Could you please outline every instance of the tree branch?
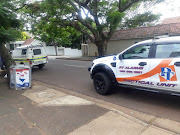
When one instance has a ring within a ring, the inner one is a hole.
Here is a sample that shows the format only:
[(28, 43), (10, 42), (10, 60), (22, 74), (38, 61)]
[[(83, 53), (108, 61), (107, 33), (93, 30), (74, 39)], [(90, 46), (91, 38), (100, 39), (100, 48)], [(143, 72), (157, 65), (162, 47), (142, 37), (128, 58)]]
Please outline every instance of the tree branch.
[(134, 4), (140, 1), (141, 0), (131, 0), (126, 3), (128, 4), (122, 5), (122, 1), (120, 0), (119, 1), (119, 12), (123, 12), (133, 5)]
[(25, 7), (26, 6), (28, 5), (26, 4), (25, 3), (26, 0), (23, 0), (22, 6), (18, 8), (17, 8), (14, 10), (15, 12)]
[[(78, 22), (79, 21), (85, 26), (93, 33), (94, 37), (96, 37), (100, 35), (103, 37), (105, 37), (104, 32), (103, 34), (103, 30), (98, 18), (97, 12), (98, 4), (97, 5), (98, 1), (96, 0), (95, 1), (95, 6), (96, 10), (93, 12), (91, 8), (86, 4), (83, 3), (78, 0), (74, 0), (76, 3), (84, 8), (89, 11), (89, 12), (92, 16), (94, 19), (94, 21), (97, 27), (97, 31), (95, 30), (94, 29), (94, 28), (91, 29), (85, 25), (83, 20), (80, 21), (78, 18)], [(87, 21), (86, 23), (88, 23)], [(95, 31), (92, 31), (93, 30)]]
[[(80, 16), (81, 12), (77, 7), (72, 1), (73, 0), (70, 0), (70, 3), (76, 11), (77, 13), (78, 11), (78, 15), (77, 15), (71, 11), (74, 15), (75, 17), (76, 15), (77, 20), (88, 29), (92, 32), (92, 33), (96, 38), (98, 36), (97, 33), (96, 29), (95, 31), (94, 29), (88, 22), (84, 21), (81, 15)], [(76, 0), (74, 1), (78, 3), (76, 4), (78, 4), (81, 6), (83, 5), (80, 5), (81, 4), (83, 4)]]
[(86, 6), (87, 5), (88, 5), (91, 0), (86, 0), (83, 4)]
[[(78, 4), (81, 6), (87, 9), (93, 17), (95, 22), (98, 28), (99, 27), (100, 28), (101, 25), (100, 25), (99, 20), (98, 21), (97, 12), (95, 13), (91, 10), (91, 8), (89, 8), (89, 6), (87, 4), (85, 4), (78, 1), (78, 0), (74, 0)], [(97, 3), (97, 1), (96, 2)], [(88, 1), (88, 0), (87, 0)], [(90, 1), (90, 0), (89, 0)], [(97, 8), (97, 7), (96, 7)]]
[(55, 23), (60, 25), (61, 26), (65, 27), (69, 26), (74, 28), (78, 31), (82, 32), (82, 33), (86, 34), (91, 42), (95, 43), (95, 41), (93, 37), (91, 36), (93, 35), (91, 35), (86, 31), (82, 29), (82, 28), (78, 23), (78, 22), (73, 21), (69, 21), (62, 19), (61, 19), (57, 17), (58, 21), (52, 21)]
[(95, 43), (95, 41), (91, 35), (86, 31), (82, 29), (78, 23), (79, 22), (75, 22), (68, 25), (72, 27), (73, 27), (77, 30), (87, 35), (90, 41), (94, 43)]

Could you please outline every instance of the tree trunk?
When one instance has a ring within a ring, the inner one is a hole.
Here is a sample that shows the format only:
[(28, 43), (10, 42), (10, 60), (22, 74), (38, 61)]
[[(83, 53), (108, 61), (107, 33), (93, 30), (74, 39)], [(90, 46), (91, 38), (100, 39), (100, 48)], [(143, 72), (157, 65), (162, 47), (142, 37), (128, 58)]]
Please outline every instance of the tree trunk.
[(102, 56), (107, 55), (107, 43), (109, 42), (106, 41), (100, 44), (98, 42), (96, 45), (98, 49), (99, 56)]
[(55, 48), (56, 56), (58, 55), (57, 44), (54, 45)]
[(5, 63), (5, 67), (7, 71), (8, 79), (8, 84), (10, 81), (10, 66), (13, 64), (15, 64), (8, 50), (5, 46), (4, 44), (0, 44), (0, 51), (2, 58), (3, 59)]

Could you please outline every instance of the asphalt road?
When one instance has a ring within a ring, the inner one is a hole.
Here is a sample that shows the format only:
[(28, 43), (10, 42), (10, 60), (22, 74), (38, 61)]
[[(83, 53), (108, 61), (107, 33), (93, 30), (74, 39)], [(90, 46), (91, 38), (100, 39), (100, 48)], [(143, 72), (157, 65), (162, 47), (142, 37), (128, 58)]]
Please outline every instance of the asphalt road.
[(126, 88), (117, 88), (113, 89), (113, 93), (110, 95), (106, 96), (102, 96), (96, 93), (94, 89), (92, 81), (89, 76), (88, 67), (91, 66), (91, 62), (87, 61), (67, 60), (57, 59), (59, 60), (49, 60), (49, 63), (43, 68), (45, 69), (39, 70), (38, 68), (34, 68), (33, 71), (33, 79), (36, 80), (60, 87), (80, 93), (89, 96), (119, 105), (128, 108), (149, 114), (168, 119), (180, 122), (180, 97), (168, 95), (149, 92), (143, 91), (124, 89)]

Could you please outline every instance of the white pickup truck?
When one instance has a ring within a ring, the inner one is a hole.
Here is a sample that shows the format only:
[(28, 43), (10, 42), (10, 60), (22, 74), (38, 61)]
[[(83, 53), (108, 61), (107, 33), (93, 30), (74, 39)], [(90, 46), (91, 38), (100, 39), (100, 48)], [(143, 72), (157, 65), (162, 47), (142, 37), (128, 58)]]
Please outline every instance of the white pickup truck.
[(91, 68), (89, 68), (90, 73), (93, 80), (94, 86), (97, 92), (103, 95), (107, 94), (111, 91), (112, 85), (117, 85), (125, 87), (131, 87), (136, 89), (147, 90), (178, 95), (180, 95), (180, 37), (176, 36), (177, 37), (168, 37), (162, 38), (143, 41), (135, 44), (130, 47), (117, 55), (99, 58), (94, 60)]

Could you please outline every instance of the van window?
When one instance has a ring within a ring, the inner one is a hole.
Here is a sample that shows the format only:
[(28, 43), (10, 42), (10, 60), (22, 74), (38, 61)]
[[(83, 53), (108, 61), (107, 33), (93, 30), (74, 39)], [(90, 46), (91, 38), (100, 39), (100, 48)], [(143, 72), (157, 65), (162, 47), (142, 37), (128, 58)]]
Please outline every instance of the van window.
[(41, 49), (34, 49), (33, 51), (34, 55), (40, 55), (41, 53)]
[(180, 57), (180, 44), (166, 44), (162, 45), (157, 45), (156, 54), (155, 58), (156, 57), (157, 58), (167, 58), (176, 57)]
[(21, 54), (24, 55), (26, 55), (27, 51), (27, 49), (22, 49), (22, 50)]

